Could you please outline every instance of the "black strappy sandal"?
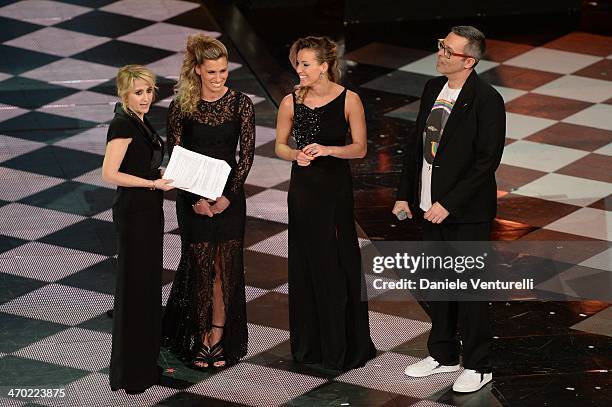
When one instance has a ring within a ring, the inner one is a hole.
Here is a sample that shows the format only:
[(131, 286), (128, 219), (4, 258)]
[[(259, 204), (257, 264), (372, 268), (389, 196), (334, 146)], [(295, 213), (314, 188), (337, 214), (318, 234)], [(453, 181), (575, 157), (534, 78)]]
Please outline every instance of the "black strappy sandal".
[[(222, 345), (223, 337), (217, 343), (210, 347), (208, 351), (209, 361), (209, 366), (211, 366), (218, 369), (226, 367), (227, 361), (224, 354), (224, 350)], [(224, 329), (224, 326), (213, 325), (211, 326), (214, 328)], [(223, 365), (217, 365), (215, 364), (223, 361)]]
[(192, 366), (193, 368), (201, 370), (209, 368), (211, 364), (210, 363), (211, 350), (207, 345), (202, 344), (198, 352), (194, 358), (192, 362)]

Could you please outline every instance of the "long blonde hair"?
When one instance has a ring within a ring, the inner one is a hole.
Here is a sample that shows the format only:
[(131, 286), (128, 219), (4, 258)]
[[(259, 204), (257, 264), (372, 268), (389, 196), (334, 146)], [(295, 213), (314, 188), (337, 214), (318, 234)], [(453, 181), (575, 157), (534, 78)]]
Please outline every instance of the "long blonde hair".
[(190, 113), (196, 110), (197, 103), (201, 98), (201, 90), (202, 86), (201, 79), (195, 70), (196, 66), (200, 66), (206, 60), (216, 60), (222, 57), (228, 58), (228, 53), (226, 47), (218, 40), (200, 33), (191, 35), (188, 37), (185, 55), (178, 82), (175, 87), (176, 98), (182, 112), (185, 113)]
[(154, 99), (155, 97), (155, 90), (157, 90), (156, 81), (156, 75), (149, 69), (141, 65), (126, 65), (120, 68), (116, 77), (116, 82), (117, 94), (120, 98), (122, 102), (122, 107), (125, 112), (129, 113), (131, 109), (129, 108), (128, 97), (133, 88), (136, 79), (141, 79), (148, 83), (154, 90)]
[[(297, 65), (297, 55), (301, 49), (310, 49), (314, 51), (317, 61), (321, 64), (327, 62), (329, 67), (326, 73), (327, 77), (331, 82), (338, 83), (341, 75), (337, 53), (337, 45), (330, 39), (326, 37), (307, 36), (307, 37), (297, 39), (292, 45), (289, 52), (289, 60), (295, 69)], [(307, 93), (309, 88), (297, 85), (295, 89), (298, 102), (302, 103)]]

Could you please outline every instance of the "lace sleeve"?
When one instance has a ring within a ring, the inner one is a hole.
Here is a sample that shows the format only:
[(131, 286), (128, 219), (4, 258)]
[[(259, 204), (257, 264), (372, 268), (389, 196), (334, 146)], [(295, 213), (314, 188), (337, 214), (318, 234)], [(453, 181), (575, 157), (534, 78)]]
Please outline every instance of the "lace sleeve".
[(173, 147), (177, 145), (181, 145), (182, 141), (181, 139), (183, 128), (182, 113), (181, 115), (180, 107), (176, 100), (172, 100), (170, 104), (167, 119), (167, 124), (166, 128), (167, 132), (167, 142), (169, 155), (173, 154), (172, 153)]
[(254, 107), (250, 98), (243, 94), (239, 94), (240, 100), (238, 110), (240, 121), (240, 147), (238, 164), (232, 171), (229, 178), (223, 195), (231, 202), (233, 197), (235, 197), (242, 189), (252, 165), (254, 157), (255, 141), (255, 126)]

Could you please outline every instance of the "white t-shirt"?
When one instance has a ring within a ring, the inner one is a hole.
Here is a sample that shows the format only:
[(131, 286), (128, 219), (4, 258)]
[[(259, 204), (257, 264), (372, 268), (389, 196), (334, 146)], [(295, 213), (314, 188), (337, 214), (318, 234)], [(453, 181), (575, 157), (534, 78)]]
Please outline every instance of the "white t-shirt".
[(420, 208), (425, 211), (429, 210), (433, 204), (431, 201), (431, 183), (432, 171), (434, 160), (446, 123), (462, 88), (456, 89), (449, 88), (447, 82), (439, 94), (427, 119), (423, 133), (423, 162), (421, 174)]

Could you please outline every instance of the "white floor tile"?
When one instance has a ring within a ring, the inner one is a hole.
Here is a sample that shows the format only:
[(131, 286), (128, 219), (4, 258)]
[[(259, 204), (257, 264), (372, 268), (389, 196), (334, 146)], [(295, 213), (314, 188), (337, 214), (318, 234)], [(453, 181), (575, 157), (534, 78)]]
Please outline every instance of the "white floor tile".
[(153, 105), (168, 108), (173, 98), (171, 97), (169, 98), (168, 98), (160, 100), (154, 102)]
[(194, 3), (185, 1), (173, 0), (147, 0), (147, 6), (143, 8), (142, 0), (121, 0), (101, 8), (101, 10), (154, 21), (162, 21), (196, 8), (200, 7), (199, 3)]
[[(176, 53), (165, 58), (158, 60), (151, 64), (146, 66), (153, 71), (156, 75), (171, 79), (177, 80), (179, 76), (184, 57), (184, 53)], [(173, 97), (172, 96), (168, 99), (171, 101)]]
[(257, 243), (247, 248), (250, 250), (273, 255), (286, 258), (288, 257), (288, 231), (286, 230)]
[[(25, 154), (43, 147), (47, 144), (6, 136), (0, 135), (0, 162), (7, 161), (20, 155)], [(0, 179), (8, 179), (13, 178), (8, 171), (3, 170), (0, 175)], [(35, 174), (27, 173), (24, 172), (22, 175), (30, 174), (30, 176), (35, 176)], [(6, 199), (5, 197), (0, 199)], [(16, 200), (21, 198), (17, 198)]]
[(449, 404), (445, 404), (429, 400), (424, 399), (410, 406), (411, 407), (453, 407), (453, 406)]
[(166, 306), (171, 290), (172, 286), (172, 282), (170, 282), (162, 287), (162, 306)]
[(256, 287), (246, 285), (245, 288), (245, 296), (246, 302), (252, 301), (253, 300), (268, 293), (270, 291)]
[[(168, 79), (177, 80), (179, 76), (184, 57), (184, 53), (178, 52), (174, 54), (148, 65), (149, 70), (150, 69), (158, 75)], [(228, 63), (228, 71), (231, 72), (241, 67), (243, 65), (230, 61)], [(173, 96), (167, 98), (167, 103), (164, 107), (168, 106), (173, 97)]]
[[(232, 403), (243, 404), (254, 406), (270, 407), (283, 405), (288, 401), (326, 382), (324, 379), (248, 363), (242, 362), (218, 373), (186, 389), (185, 391), (228, 401)], [(228, 387), (228, 383), (233, 384)]]
[(605, 182), (598, 181), (560, 174), (550, 173), (513, 191), (514, 194), (532, 197), (579, 206), (586, 206), (603, 198), (612, 193), (612, 184)]
[(378, 350), (388, 351), (395, 347), (420, 335), (430, 330), (431, 324), (429, 323), (400, 317), (371, 311), (369, 313), (370, 330), (373, 342)]
[(0, 102), (0, 123), (27, 113), (30, 110), (20, 108), (15, 106), (2, 104)]
[(67, 117), (100, 123), (109, 122), (114, 116), (114, 105), (119, 101), (116, 96), (92, 92), (85, 90), (53, 102), (38, 109), (36, 111)]
[(103, 37), (61, 29), (54, 27), (47, 27), (42, 29), (11, 40), (4, 43), (4, 44), (29, 50), (39, 52), (65, 57), (70, 56), (97, 46), (112, 40), (109, 38)]
[[(364, 273), (365, 288), (368, 301), (393, 290), (386, 288), (376, 288), (378, 287), (382, 287), (381, 283), (383, 284), (392, 282), (396, 283), (400, 280), (383, 277), (377, 274)], [(412, 298), (410, 293), (395, 293), (397, 298), (407, 299), (408, 298)], [(364, 295), (362, 292), (362, 299)]]
[(276, 129), (270, 127), (260, 126), (256, 126), (256, 148), (271, 141), (274, 141), (276, 137)]
[(16, 2), (4, 7), (0, 8), (0, 16), (11, 18), (36, 24), (48, 26), (58, 24), (63, 21), (65, 21), (92, 10), (91, 8), (47, 0), (29, 0)]
[[(610, 297), (610, 292), (600, 292), (600, 278), (605, 275), (612, 276), (612, 274), (606, 273), (602, 273), (601, 270), (593, 269), (577, 266), (572, 266), (565, 270), (556, 273), (544, 281), (539, 282), (535, 285), (535, 289), (539, 291), (546, 291), (574, 298), (582, 298), (596, 300)], [(585, 281), (590, 283), (597, 282), (593, 287), (585, 286)], [(538, 295), (538, 299), (544, 299), (548, 296), (544, 295)]]
[[(399, 70), (433, 76), (440, 76), (441, 74), (436, 69), (437, 59), (438, 57), (436, 52), (425, 57), (398, 68)], [(499, 63), (482, 59), (477, 65), (475, 69), (477, 73), (482, 73), (500, 64)]]
[(437, 54), (434, 53), (403, 66), (397, 69), (402, 71), (418, 73), (426, 75), (435, 76), (440, 76), (440, 73), (436, 69), (437, 58)]
[[(185, 50), (187, 39), (189, 35), (201, 33), (214, 38), (220, 37), (221, 33), (214, 31), (205, 31), (183, 26), (165, 23), (157, 23), (118, 38), (118, 40), (173, 51), (178, 53)], [(177, 65), (179, 70), (181, 65)]]
[(507, 103), (527, 93), (527, 91), (512, 88), (494, 85), (493, 87), (500, 93), (505, 103)]
[(116, 76), (117, 72), (117, 68), (95, 63), (68, 58), (64, 58), (44, 66), (31, 70), (20, 75), (28, 78), (35, 79), (67, 87), (79, 89), (87, 89), (108, 81)]
[[(254, 105), (256, 105), (261, 102), (265, 100), (265, 98), (258, 96), (253, 94), (245, 93), (251, 100), (252, 101)], [(232, 63), (230, 61), (230, 67)], [(230, 69), (229, 66), (228, 69)]]
[(608, 271), (612, 271), (612, 248), (608, 248), (608, 249), (580, 263), (581, 266), (584, 266), (599, 269)]
[(22, 357), (85, 370), (92, 371), (97, 371), (106, 367), (110, 364), (111, 344), (111, 335), (107, 333), (73, 327), (66, 330), (45, 338), (15, 352), (14, 355)]
[[(10, 398), (0, 397), (0, 404), (4, 407), (19, 407), (24, 406), (27, 404), (31, 404), (31, 402), (29, 401), (20, 400), (15, 398)], [(4, 354), (0, 354), (0, 357), (4, 356)]]
[(258, 354), (274, 347), (281, 343), (289, 340), (289, 332), (284, 330), (249, 323), (248, 326), (249, 341), (248, 346), (248, 352), (244, 359), (247, 359)]
[[(31, 256), (33, 254), (40, 256), (65, 256), (70, 254), (75, 249), (70, 249), (65, 247), (48, 244), (36, 241), (30, 241), (30, 242), (14, 248), (10, 252), (10, 256), (11, 258)], [(5, 254), (3, 252), (0, 257), (5, 258)]]
[(163, 252), (163, 268), (171, 270), (176, 270), (180, 261), (181, 253), (181, 241), (179, 235), (165, 233), (164, 235)]
[(288, 220), (287, 192), (278, 190), (268, 189), (247, 199), (247, 215), (249, 216), (287, 224)]
[(358, 240), (358, 244), (361, 249), (362, 249), (365, 247), (373, 244), (372, 240), (364, 238), (359, 237)]
[(119, 97), (115, 95), (111, 95), (85, 90), (73, 94), (61, 99), (59, 99), (45, 106), (54, 106), (69, 107), (93, 105), (102, 107), (102, 109), (109, 109), (113, 112), (115, 103), (120, 101)]
[(63, 179), (22, 171), (11, 169), (13, 168), (2, 168), (0, 179), (2, 179), (2, 188), (0, 188), (0, 199), (14, 202), (47, 189), (63, 183)]
[(178, 228), (178, 223), (176, 211), (176, 205), (174, 201), (169, 200), (165, 199), (163, 203), (164, 219), (164, 232), (168, 232), (174, 230)]
[[(106, 147), (106, 138), (108, 130), (108, 125), (100, 125), (100, 126), (92, 128), (54, 143), (54, 145), (75, 150), (88, 152), (104, 156)], [(88, 183), (93, 183), (89, 173), (82, 176), (88, 180)], [(111, 188), (108, 184), (102, 182), (101, 184), (95, 182), (94, 185), (99, 185)], [(106, 105), (101, 105), (100, 109), (106, 109)]]
[(550, 119), (541, 118), (508, 112), (506, 114), (506, 137), (514, 139), (523, 139), (558, 122)]
[(101, 212), (92, 217), (92, 218), (108, 222), (113, 222), (112, 215), (112, 209), (107, 209), (109, 210), (103, 211)]
[[(136, 395), (129, 395), (122, 391), (117, 391), (113, 392), (110, 388), (108, 375), (100, 373), (93, 373), (66, 385), (67, 394), (71, 396), (69, 406), (89, 407), (110, 406), (116, 407), (151, 406), (159, 405), (160, 402), (178, 392), (178, 390), (156, 385), (149, 388), (143, 393)], [(56, 399), (47, 399), (56, 401), (45, 405), (65, 407), (65, 403), (58, 398)], [(36, 401), (41, 403), (40, 399)]]
[(602, 147), (595, 151), (593, 152), (600, 154), (612, 156), (612, 143), (610, 143), (605, 146)]
[[(228, 71), (231, 72), (235, 71), (242, 67), (243, 65), (239, 63), (235, 62), (231, 61), (228, 61)], [(245, 93), (246, 94), (249, 96), (253, 96), (251, 94)], [(256, 103), (255, 101), (254, 103)]]
[(246, 181), (249, 184), (268, 188), (283, 182), (289, 180), (292, 162), (256, 155), (255, 154), (254, 163)]
[(482, 60), (475, 66), (475, 71), (480, 74), (486, 71), (499, 65), (499, 63), (492, 61), (486, 60)]
[(12, 250), (2, 254), (3, 258), (12, 258), (14, 264), (11, 270), (5, 270), (7, 273), (27, 278), (49, 282), (55, 282), (107, 259), (108, 257), (86, 252), (70, 249), (66, 249), (61, 255), (49, 256), (42, 254), (37, 254), (34, 250), (26, 256), (18, 255), (28, 248), (33, 248), (32, 243), (28, 243), (25, 247), (21, 247), (18, 251)]
[(31, 240), (38, 239), (66, 227), (85, 219), (86, 218), (81, 216), (17, 203), (13, 203), (0, 207), (0, 221), (2, 225), (2, 234), (19, 238)]
[(545, 48), (535, 48), (516, 57), (510, 59), (504, 62), (505, 65), (509, 65), (563, 74), (571, 74), (602, 59), (603, 58), (588, 55)]
[(391, 352), (386, 352), (371, 360), (364, 367), (352, 370), (336, 378), (334, 380), (360, 386), (392, 393), (401, 394), (411, 397), (425, 398), (451, 385), (461, 372), (444, 373), (422, 378), (415, 378), (409, 377), (404, 374), (404, 370), (407, 365), (418, 362), (420, 359), (415, 357)]
[(612, 212), (593, 208), (582, 208), (577, 211), (570, 214), (544, 227), (546, 229), (604, 240), (612, 241)]
[(0, 305), (0, 311), (27, 317), (70, 325), (77, 325), (96, 316), (113, 307), (113, 296), (96, 292), (58, 284), (50, 284)]
[(505, 147), (501, 162), (504, 164), (548, 172), (553, 172), (585, 156), (588, 152), (579, 150), (523, 140), (520, 140)]
[(563, 122), (599, 128), (606, 130), (612, 130), (612, 105), (602, 104), (595, 104), (563, 120)]
[(102, 171), (101, 166), (91, 171), (73, 179), (75, 181), (88, 184), (110, 189), (116, 189), (116, 187), (103, 181), (102, 178)]
[(273, 289), (272, 291), (285, 294), (288, 294), (288, 283), (285, 283)]
[(597, 103), (602, 102), (608, 99), (612, 96), (612, 82), (609, 81), (570, 75), (566, 75), (533, 90), (532, 92), (546, 95), (588, 102)]
[(36, 110), (41, 112), (77, 119), (89, 121), (97, 123), (103, 123), (111, 121), (114, 116), (112, 105), (59, 105), (55, 104), (45, 106)]

